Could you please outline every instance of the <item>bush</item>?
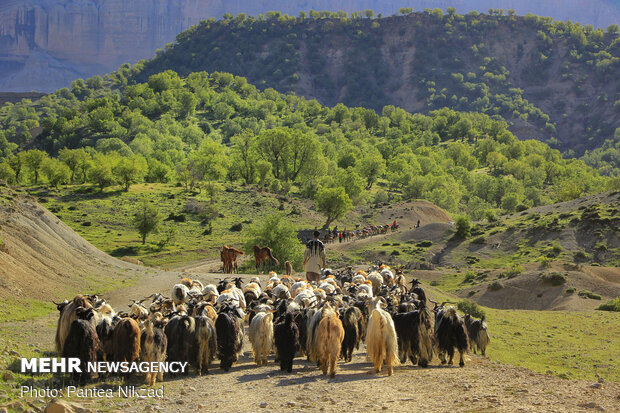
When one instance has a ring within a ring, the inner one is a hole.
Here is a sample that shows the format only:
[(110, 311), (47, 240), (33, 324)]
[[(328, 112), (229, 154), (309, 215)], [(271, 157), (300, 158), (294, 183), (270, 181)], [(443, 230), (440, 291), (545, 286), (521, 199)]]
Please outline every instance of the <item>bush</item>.
[(607, 303), (599, 305), (596, 309), (599, 310), (605, 311), (620, 312), (620, 297), (615, 297), (617, 298), (608, 301)]
[(418, 242), (416, 245), (418, 247), (426, 248), (432, 246), (432, 241), (425, 240), (425, 241)]
[(546, 269), (551, 267), (552, 261), (553, 260), (548, 257), (544, 256), (540, 256), (538, 260), (540, 264), (541, 268), (542, 268)]
[(573, 260), (576, 262), (586, 262), (590, 260), (590, 256), (584, 251), (580, 250), (581, 251), (576, 251), (573, 255)]
[(559, 286), (565, 284), (567, 281), (567, 277), (557, 272), (550, 272), (552, 273), (542, 274), (539, 276), (539, 280), (543, 283), (549, 284), (553, 286)]
[(485, 311), (476, 303), (472, 301), (468, 300), (462, 300), (457, 303), (457, 307), (461, 312), (465, 314), (469, 314), (477, 318), (482, 318), (486, 316)]
[(597, 300), (601, 300), (602, 298), (600, 295), (593, 293), (587, 290), (581, 290), (580, 292), (579, 290), (578, 296)]
[(230, 229), (231, 232), (238, 232), (242, 230), (243, 225), (241, 223), (237, 223), (237, 224), (232, 225)]
[(573, 294), (576, 290), (576, 288), (572, 287), (569, 288), (565, 290), (566, 294)]
[(283, 265), (285, 261), (290, 261), (294, 267), (300, 268), (302, 264), (303, 250), (303, 245), (298, 241), (295, 225), (280, 214), (273, 214), (268, 216), (260, 223), (253, 225), (249, 230), (249, 236), (245, 244), (245, 250), (249, 252), (253, 250), (254, 245), (267, 246), (271, 248), (274, 256), (280, 261), (280, 265)]
[(502, 283), (496, 280), (497, 281), (494, 281), (488, 285), (488, 290), (491, 291), (498, 291), (504, 288)]
[(521, 265), (515, 264), (510, 269), (505, 271), (500, 274), (500, 278), (504, 277), (509, 279), (514, 278), (523, 273), (524, 269)]
[(477, 275), (476, 274), (476, 273), (470, 270), (468, 270), (465, 275), (465, 279), (464, 277), (463, 283), (470, 283), (474, 281)]
[(471, 229), (471, 223), (468, 217), (466, 216), (459, 216), (456, 220), (455, 224), (456, 230), (456, 231), (455, 235), (460, 238), (466, 238), (470, 235)]

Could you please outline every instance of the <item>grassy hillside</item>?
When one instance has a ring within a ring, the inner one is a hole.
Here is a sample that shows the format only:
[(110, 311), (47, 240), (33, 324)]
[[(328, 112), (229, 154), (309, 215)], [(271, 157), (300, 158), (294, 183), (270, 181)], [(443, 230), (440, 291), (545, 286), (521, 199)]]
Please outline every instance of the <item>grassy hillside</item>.
[(362, 106), (380, 110), (386, 105), (396, 105), (409, 111), (426, 113), (444, 107), (502, 117), (511, 123), (511, 130), (519, 137), (547, 140), (563, 150), (579, 154), (602, 145), (620, 125), (617, 115), (620, 100), (618, 71), (620, 67), (620, 44), (616, 25), (606, 32), (576, 23), (555, 21), (545, 17), (505, 15), (496, 10), (493, 15), (478, 14), (458, 15), (452, 9), (445, 13), (437, 9), (405, 15), (372, 19), (340, 13), (315, 13), (308, 17), (291, 17), (275, 12), (256, 18), (240, 15), (217, 21), (210, 19), (178, 35), (176, 43), (167, 45), (154, 59), (138, 64), (135, 79), (145, 81), (151, 75), (170, 68), (184, 75), (197, 71), (226, 71), (243, 76), (261, 88), (270, 87), (317, 99), (324, 104), (332, 106), (340, 102), (353, 106)]
[[(447, 109), (433, 111), (429, 115), (411, 114), (393, 106), (386, 106), (380, 116), (371, 109), (347, 107), (341, 104), (329, 109), (315, 101), (278, 93), (271, 88), (261, 92), (243, 78), (224, 73), (194, 73), (183, 79), (171, 70), (151, 76), (147, 82), (118, 88), (111, 82), (96, 78), (74, 84), (71, 91), (62, 89), (37, 101), (3, 106), (0, 110), (0, 178), (12, 183), (48, 183), (50, 187), (88, 182), (104, 193), (109, 186), (120, 184), (127, 190), (134, 184), (144, 182), (176, 183), (188, 190), (207, 191), (217, 182), (255, 185), (285, 196), (295, 185), (304, 198), (324, 201), (344, 192), (338, 200), (346, 211), (354, 204), (377, 203), (396, 200), (426, 199), (450, 212), (467, 214), (476, 220), (504, 211), (508, 212), (570, 199), (620, 185), (620, 180), (604, 178), (581, 161), (562, 158), (559, 152), (536, 140), (519, 141), (508, 131), (506, 123), (483, 114), (458, 112)], [(114, 75), (119, 82), (126, 78), (122, 71)], [(327, 212), (324, 202), (317, 210)], [(335, 218), (325, 215), (327, 224)], [(39, 130), (35, 137), (28, 130)]]

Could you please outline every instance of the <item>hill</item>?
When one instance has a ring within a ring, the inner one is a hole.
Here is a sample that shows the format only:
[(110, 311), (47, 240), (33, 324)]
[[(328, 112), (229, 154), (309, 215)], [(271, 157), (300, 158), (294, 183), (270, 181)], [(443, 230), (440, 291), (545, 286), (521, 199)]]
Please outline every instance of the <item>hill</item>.
[[(223, 181), (242, 186), (253, 186), (283, 195), (292, 193), (307, 199), (328, 199), (339, 191), (346, 193), (339, 199), (346, 212), (354, 205), (400, 200), (425, 199), (451, 213), (466, 213), (476, 220), (501, 211), (511, 212), (618, 187), (620, 180), (603, 177), (579, 160), (562, 158), (560, 152), (536, 140), (518, 141), (505, 122), (480, 113), (456, 112), (445, 108), (426, 115), (412, 114), (393, 106), (386, 106), (380, 115), (368, 108), (350, 108), (340, 103), (333, 108), (321, 106), (317, 101), (281, 94), (270, 88), (261, 92), (244, 78), (225, 73), (196, 72), (183, 79), (171, 70), (150, 76), (146, 83), (126, 84), (137, 72), (125, 67), (105, 79), (94, 77), (39, 99), (0, 107), (0, 178), (12, 183), (45, 183), (53, 189), (65, 184), (89, 183), (103, 193), (107, 187), (121, 184), (126, 192), (135, 183), (173, 183), (191, 191), (210, 191)], [(328, 208), (317, 203), (317, 211), (325, 213)], [(334, 220), (324, 213), (328, 225)]]
[(359, 0), (337, 1), (329, 0), (291, 1), (273, 0), (262, 2), (251, 1), (219, 2), (192, 0), (136, 0), (129, 2), (114, 0), (85, 0), (79, 1), (57, 0), (3, 0), (0, 4), (0, 91), (36, 91), (49, 92), (69, 85), (73, 80), (109, 72), (126, 62), (133, 63), (142, 58), (150, 58), (157, 49), (172, 41), (177, 34), (204, 19), (219, 18), (225, 13), (255, 15), (275, 10), (294, 15), (309, 9), (353, 12), (370, 8), (385, 16), (397, 13), (399, 8), (412, 7), (416, 10), (439, 7), (444, 9), (451, 6), (464, 13), (474, 10), (485, 12), (490, 8), (515, 9), (520, 14), (530, 13), (553, 17), (560, 20), (568, 19), (604, 28), (619, 21), (620, 7), (612, 0), (598, 0), (585, 3), (577, 0), (542, 2), (531, 0), (467, 0)]
[(33, 299), (45, 301), (58, 300), (63, 296), (102, 288), (108, 290), (134, 281), (138, 274), (142, 275), (152, 271), (111, 257), (105, 254), (86, 241), (58, 218), (37, 203), (35, 199), (24, 194), (0, 186), (0, 296), (3, 300), (24, 301)]
[(614, 27), (607, 32), (569, 22), (560, 22), (530, 15), (522, 17), (497, 13), (490, 15), (444, 13), (438, 10), (376, 19), (317, 13), (310, 18), (293, 18), (274, 13), (257, 19), (241, 17), (204, 21), (177, 36), (177, 42), (149, 61), (138, 64), (137, 80), (144, 81), (153, 74), (170, 68), (183, 75), (198, 71), (226, 71), (242, 76), (262, 88), (271, 87), (283, 92), (292, 91), (298, 95), (316, 99), (329, 107), (341, 102), (351, 106), (362, 106), (381, 111), (385, 105), (395, 105), (411, 112), (427, 113), (432, 110), (447, 107), (457, 110), (479, 112), (504, 118), (511, 123), (510, 130), (521, 139), (534, 138), (551, 142), (555, 147), (578, 154), (600, 146), (607, 140), (612, 139), (620, 121), (617, 117), (619, 78), (613, 75), (620, 69), (620, 41)]

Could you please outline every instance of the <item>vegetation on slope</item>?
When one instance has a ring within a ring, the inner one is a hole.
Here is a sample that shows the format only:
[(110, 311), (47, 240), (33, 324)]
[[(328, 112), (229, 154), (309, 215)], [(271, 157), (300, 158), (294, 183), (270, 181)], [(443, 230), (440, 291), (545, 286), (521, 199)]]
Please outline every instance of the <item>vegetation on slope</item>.
[(258, 186), (283, 195), (292, 191), (310, 199), (323, 198), (320, 188), (343, 188), (347, 195), (332, 198), (341, 208), (319, 208), (325, 211), (347, 211), (349, 199), (356, 204), (372, 201), (424, 198), (451, 212), (465, 212), (476, 220), (500, 210), (508, 212), (564, 200), (618, 186), (619, 181), (605, 178), (579, 160), (562, 158), (559, 152), (536, 140), (519, 141), (508, 131), (506, 123), (478, 113), (464, 113), (442, 108), (427, 115), (411, 114), (393, 106), (386, 106), (379, 115), (371, 109), (349, 108), (342, 104), (327, 109), (316, 101), (278, 93), (271, 88), (261, 92), (243, 78), (224, 73), (194, 73), (183, 79), (170, 70), (150, 77), (148, 82), (111, 90), (102, 79), (94, 78), (70, 90), (62, 89), (37, 101), (5, 106), (0, 109), (0, 122), (6, 134), (27, 123), (40, 126), (41, 132), (33, 139), (24, 128), (20, 144), (0, 140), (0, 178), (13, 183), (48, 182), (50, 187), (73, 183), (89, 182), (103, 192), (108, 186), (119, 185), (126, 191), (137, 182), (177, 183), (189, 190), (209, 192), (214, 182), (225, 181)]
[(178, 35), (175, 44), (169, 44), (153, 60), (140, 62), (136, 67), (137, 74), (130, 80), (146, 81), (150, 75), (170, 68), (184, 76), (197, 71), (225, 71), (246, 77), (256, 85), (316, 98), (324, 104), (333, 105), (339, 102), (378, 110), (390, 104), (425, 113), (445, 107), (457, 110), (478, 112), (504, 118), (512, 123), (512, 130), (521, 138), (536, 138), (547, 140), (563, 150), (581, 154), (587, 149), (594, 149), (613, 137), (615, 128), (620, 127), (617, 115), (620, 103), (618, 71), (620, 67), (620, 41), (617, 24), (605, 30), (531, 15), (520, 16), (493, 9), (489, 15), (472, 12), (463, 17), (450, 8), (445, 13), (438, 9), (385, 18), (371, 18), (375, 13), (349, 15), (345, 13), (315, 12), (294, 17), (273, 12), (253, 17), (225, 15), (223, 20), (206, 20)]

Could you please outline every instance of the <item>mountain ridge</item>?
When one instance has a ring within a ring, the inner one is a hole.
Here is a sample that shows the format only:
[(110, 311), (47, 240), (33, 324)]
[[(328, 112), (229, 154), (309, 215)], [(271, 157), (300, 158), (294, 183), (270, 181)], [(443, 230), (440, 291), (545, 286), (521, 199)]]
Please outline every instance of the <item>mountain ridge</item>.
[[(569, 18), (602, 27), (620, 21), (620, 6), (608, 0), (601, 0), (585, 4), (577, 0), (565, 0), (550, 2), (503, 0), (479, 0), (475, 1), (453, 0), (384, 1), (370, 0), (336, 2), (327, 0), (295, 1), (227, 2), (206, 2), (198, 0), (135, 0), (129, 3), (118, 0), (31, 0), (27, 1), (7, 0), (0, 6), (0, 74), (0, 91), (36, 91), (48, 92), (67, 86), (78, 77), (86, 77), (111, 71), (124, 62), (135, 63), (138, 59), (151, 57), (155, 50), (173, 40), (176, 35), (204, 18), (219, 17), (224, 13), (256, 15), (273, 9), (296, 15), (300, 10), (344, 10), (348, 12), (373, 8), (376, 13), (395, 14), (402, 7), (411, 7), (415, 10), (437, 7), (443, 8), (452, 7), (464, 13), (474, 9), (484, 13), (491, 7), (514, 9), (520, 14), (531, 13), (551, 16), (557, 19)], [(46, 76), (51, 71), (53, 76)]]

